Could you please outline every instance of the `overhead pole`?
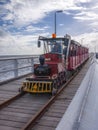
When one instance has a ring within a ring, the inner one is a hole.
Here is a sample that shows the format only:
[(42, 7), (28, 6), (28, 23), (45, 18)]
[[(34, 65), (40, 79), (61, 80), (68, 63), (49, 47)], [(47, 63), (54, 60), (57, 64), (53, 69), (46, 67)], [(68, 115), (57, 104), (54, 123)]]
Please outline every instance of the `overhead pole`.
[(63, 12), (63, 10), (57, 10), (59, 11), (55, 11), (54, 18), (54, 34), (56, 35), (57, 32), (56, 31), (57, 21), (56, 14), (59, 13)]

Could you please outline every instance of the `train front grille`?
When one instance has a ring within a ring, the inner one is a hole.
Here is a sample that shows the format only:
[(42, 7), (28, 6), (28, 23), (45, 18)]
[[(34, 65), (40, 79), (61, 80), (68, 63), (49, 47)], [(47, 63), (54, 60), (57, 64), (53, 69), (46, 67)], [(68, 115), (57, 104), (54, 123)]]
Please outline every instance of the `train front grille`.
[(47, 93), (52, 92), (52, 81), (25, 81), (23, 84), (23, 91), (34, 93), (45, 93), (46, 92)]

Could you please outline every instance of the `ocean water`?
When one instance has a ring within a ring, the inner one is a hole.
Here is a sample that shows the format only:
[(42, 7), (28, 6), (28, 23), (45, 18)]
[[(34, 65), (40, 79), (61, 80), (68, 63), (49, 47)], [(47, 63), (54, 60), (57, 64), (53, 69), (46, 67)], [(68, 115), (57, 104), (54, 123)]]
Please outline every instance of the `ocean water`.
[[(11, 59), (13, 60), (0, 60), (0, 82), (5, 81), (7, 80), (15, 77), (14, 68), (15, 70), (15, 60)], [(32, 72), (33, 74), (32, 70), (33, 72), (33, 65), (31, 61), (31, 59), (19, 59), (18, 58), (17, 63), (18, 68), (20, 68), (22, 69), (18, 69), (18, 76), (21, 76)], [(37, 63), (38, 63), (38, 58), (35, 58), (34, 60), (34, 64)], [(31, 66), (32, 64), (32, 67), (28, 67), (26, 66)], [(26, 68), (22, 68), (23, 67), (27, 67)], [(7, 71), (9, 72), (6, 72)]]

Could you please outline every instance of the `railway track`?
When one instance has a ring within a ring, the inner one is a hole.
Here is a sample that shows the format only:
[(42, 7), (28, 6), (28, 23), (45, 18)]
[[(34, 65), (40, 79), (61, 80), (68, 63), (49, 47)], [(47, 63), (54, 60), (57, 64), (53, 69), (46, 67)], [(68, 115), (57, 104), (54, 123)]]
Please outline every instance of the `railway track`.
[(5, 107), (9, 105), (9, 104), (13, 102), (25, 94), (26, 93), (21, 94), (23, 93), (19, 93), (9, 99), (5, 101), (0, 104), (0, 110)]
[(8, 105), (2, 108), (0, 112), (0, 130), (20, 130), (25, 124), (26, 123), (29, 121), (33, 114), (33, 117), (42, 107), (50, 98), (50, 95), (42, 94), (32, 94), (34, 95), (30, 94), (26, 94), (24, 95), (23, 95), (17, 99), (12, 102)]
[(2, 104), (8, 100), (9, 100), (18, 94), (19, 94), (18, 89), (19, 91), (19, 87), (23, 84), (22, 83), (25, 79), (27, 77), (23, 77), (23, 78), (11, 81), (12, 82), (8, 82), (6, 83), (5, 81), (5, 84), (3, 83), (4, 84), (0, 83), (0, 107), (1, 105)]
[[(55, 97), (53, 97), (49, 100), (47, 104), (45, 104), (43, 108), (33, 117), (28, 121), (28, 123), (20, 130), (47, 130), (45, 129), (50, 130), (54, 130), (58, 124), (62, 117), (68, 107), (74, 96), (85, 75), (87, 71), (87, 69), (89, 65), (89, 63), (87, 63), (79, 73), (77, 76), (76, 74), (72, 77), (71, 77), (66, 84), (64, 84)], [(74, 77), (74, 81), (73, 79)]]
[[(56, 96), (55, 96), (50, 99), (50, 95), (44, 94), (27, 94), (20, 96), (18, 99), (16, 98), (13, 103), (13, 101), (6, 105), (8, 106), (3, 106), (0, 112), (0, 129), (3, 130), (29, 130), (27, 129), (36, 130), (46, 130), (44, 129), (50, 130), (54, 130), (59, 122), (61, 118), (66, 110), (79, 86), (86, 72), (88, 63), (86, 64), (81, 71), (75, 78), (76, 79), (72, 80), (74, 77), (71, 78), (66, 84), (62, 86), (62, 90), (59, 90), (59, 91)], [(67, 86), (67, 88), (64, 87)], [(58, 93), (61, 92), (60, 94)]]

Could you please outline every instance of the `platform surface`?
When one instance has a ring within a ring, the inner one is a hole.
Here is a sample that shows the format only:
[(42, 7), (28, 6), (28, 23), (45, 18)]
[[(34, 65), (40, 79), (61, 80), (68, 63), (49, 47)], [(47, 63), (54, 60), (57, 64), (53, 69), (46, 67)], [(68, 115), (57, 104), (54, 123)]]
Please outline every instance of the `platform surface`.
[(78, 90), (76, 94), (68, 108), (61, 120), (56, 129), (57, 130), (98, 130), (98, 60), (94, 58), (91, 63), (90, 67), (87, 73)]

